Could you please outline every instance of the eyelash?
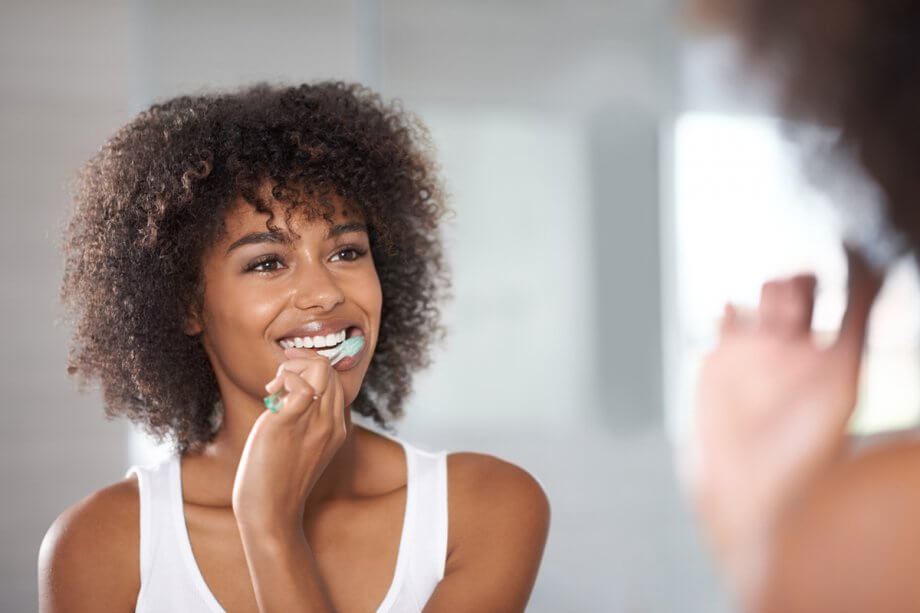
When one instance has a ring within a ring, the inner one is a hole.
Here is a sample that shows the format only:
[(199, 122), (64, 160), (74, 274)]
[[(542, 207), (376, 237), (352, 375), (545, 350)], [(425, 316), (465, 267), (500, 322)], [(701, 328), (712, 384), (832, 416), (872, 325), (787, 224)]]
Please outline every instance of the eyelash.
[[(263, 265), (274, 263), (281, 267), (284, 264), (281, 257), (276, 254), (266, 254), (257, 258), (246, 265), (244, 272), (270, 273), (278, 270), (278, 267), (267, 269), (260, 269)], [(343, 246), (335, 251), (332, 258), (332, 261), (346, 253), (353, 253), (354, 255), (349, 257), (341, 258), (344, 262), (351, 262), (359, 259), (363, 257), (367, 254), (367, 249), (357, 246)]]
[(275, 254), (265, 254), (267, 255), (260, 256), (246, 265), (244, 272), (257, 272), (261, 273), (274, 272), (278, 268), (268, 269), (260, 269), (260, 267), (270, 263), (276, 263), (279, 265), (283, 265), (281, 258)]
[(367, 254), (367, 250), (362, 247), (351, 245), (349, 246), (344, 246), (336, 250), (334, 254), (333, 253), (333, 258), (337, 257), (344, 253), (349, 252), (354, 253), (354, 256), (350, 258), (344, 258), (343, 261), (354, 261), (361, 258)]

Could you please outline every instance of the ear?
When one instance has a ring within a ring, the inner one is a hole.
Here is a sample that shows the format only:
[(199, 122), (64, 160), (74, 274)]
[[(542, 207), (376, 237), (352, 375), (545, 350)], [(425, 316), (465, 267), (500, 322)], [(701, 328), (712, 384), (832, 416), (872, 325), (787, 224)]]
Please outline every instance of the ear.
[(191, 301), (188, 306), (183, 320), (182, 329), (187, 336), (198, 336), (203, 330), (201, 311), (195, 301)]
[(198, 317), (193, 317), (189, 316), (184, 322), (182, 328), (184, 333), (188, 336), (196, 336), (200, 334), (203, 329), (201, 325)]

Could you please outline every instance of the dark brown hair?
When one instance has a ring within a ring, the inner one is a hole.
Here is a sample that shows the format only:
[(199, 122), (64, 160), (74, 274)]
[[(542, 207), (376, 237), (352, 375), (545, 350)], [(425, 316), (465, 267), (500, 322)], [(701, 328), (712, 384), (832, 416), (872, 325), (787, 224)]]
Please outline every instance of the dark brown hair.
[(430, 342), (440, 334), (439, 301), (448, 288), (438, 225), (445, 211), (441, 186), (429, 152), (427, 133), (414, 118), (361, 86), (331, 82), (278, 88), (262, 84), (229, 93), (178, 97), (150, 107), (111, 137), (81, 172), (74, 210), (65, 237), (65, 270), (61, 296), (74, 321), (69, 370), (82, 380), (100, 382), (108, 415), (125, 415), (159, 438), (171, 438), (181, 450), (205, 442), (212, 436), (211, 416), (220, 397), (214, 374), (199, 339), (183, 333), (183, 321), (201, 298), (201, 265), (203, 254), (220, 236), (226, 211), (233, 200), (241, 196), (262, 212), (268, 209), (258, 192), (266, 183), (273, 186), (272, 196), (290, 209), (306, 207), (308, 215), (330, 215), (329, 195), (336, 194), (363, 214), (369, 229), (370, 243), (383, 293), (380, 335), (375, 355), (353, 409), (382, 423), (401, 414), (401, 406), (411, 390), (411, 374), (428, 363)]
[(705, 19), (730, 28), (741, 39), (748, 58), (779, 84), (781, 110), (787, 118), (808, 120), (840, 131), (835, 146), (849, 158), (857, 160), (882, 191), (885, 216), (890, 225), (904, 237), (915, 254), (920, 254), (920, 65), (920, 3), (911, 0), (696, 0), (695, 6)]

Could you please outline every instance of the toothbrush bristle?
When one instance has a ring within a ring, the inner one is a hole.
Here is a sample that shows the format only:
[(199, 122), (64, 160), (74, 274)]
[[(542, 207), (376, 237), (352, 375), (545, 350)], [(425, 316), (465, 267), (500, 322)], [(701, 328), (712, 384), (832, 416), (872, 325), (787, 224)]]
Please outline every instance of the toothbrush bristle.
[(355, 336), (347, 339), (341, 343), (337, 350), (335, 355), (330, 360), (333, 366), (342, 359), (356, 355), (364, 347), (364, 336)]
[(364, 336), (355, 336), (344, 340), (340, 349), (340, 354), (344, 357), (349, 357), (354, 355), (364, 347)]

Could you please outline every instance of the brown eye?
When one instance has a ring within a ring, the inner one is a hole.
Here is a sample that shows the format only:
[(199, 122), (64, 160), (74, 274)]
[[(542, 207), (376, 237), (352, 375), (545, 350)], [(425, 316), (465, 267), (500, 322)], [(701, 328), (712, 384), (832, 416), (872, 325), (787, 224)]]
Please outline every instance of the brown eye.
[(366, 254), (366, 251), (355, 247), (347, 247), (337, 250), (330, 261), (354, 261)]
[(248, 264), (245, 269), (246, 272), (271, 272), (279, 270), (283, 267), (283, 263), (277, 256), (272, 254), (259, 257)]

